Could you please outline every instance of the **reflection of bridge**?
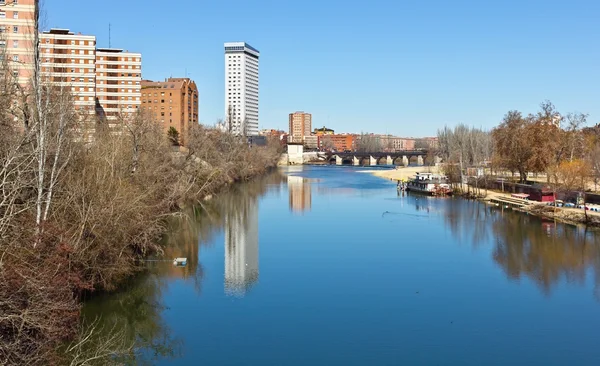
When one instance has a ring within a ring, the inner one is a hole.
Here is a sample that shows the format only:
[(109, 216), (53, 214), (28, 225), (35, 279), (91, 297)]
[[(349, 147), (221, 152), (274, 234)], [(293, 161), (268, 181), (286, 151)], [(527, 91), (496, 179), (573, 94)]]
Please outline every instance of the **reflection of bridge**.
[(409, 165), (411, 158), (416, 158), (417, 165), (424, 165), (423, 158), (429, 152), (426, 150), (404, 150), (406, 151), (388, 152), (343, 152), (332, 153), (328, 156), (328, 160), (331, 162), (335, 161), (335, 165), (400, 165), (400, 163), (405, 166)]

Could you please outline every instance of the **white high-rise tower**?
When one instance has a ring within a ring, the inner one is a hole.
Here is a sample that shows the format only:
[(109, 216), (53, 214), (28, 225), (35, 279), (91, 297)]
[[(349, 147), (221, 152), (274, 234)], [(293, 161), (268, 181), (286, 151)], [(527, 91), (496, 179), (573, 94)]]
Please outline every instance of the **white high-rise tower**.
[(259, 51), (244, 42), (233, 42), (224, 44), (225, 50), (225, 118), (224, 125), (225, 129), (235, 134), (240, 135), (254, 136), (258, 135), (259, 92)]

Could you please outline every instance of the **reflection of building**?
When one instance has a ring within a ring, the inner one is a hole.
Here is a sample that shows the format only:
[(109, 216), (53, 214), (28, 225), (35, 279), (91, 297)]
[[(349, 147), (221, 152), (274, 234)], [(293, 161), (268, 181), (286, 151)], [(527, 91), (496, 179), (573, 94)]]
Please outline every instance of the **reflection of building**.
[(289, 205), (291, 211), (299, 212), (310, 211), (311, 205), (311, 186), (307, 179), (302, 177), (296, 176), (288, 176)]
[(258, 204), (254, 198), (241, 196), (240, 209), (228, 212), (225, 218), (225, 293), (230, 295), (241, 296), (245, 295), (246, 291), (257, 281), (259, 276), (258, 259)]

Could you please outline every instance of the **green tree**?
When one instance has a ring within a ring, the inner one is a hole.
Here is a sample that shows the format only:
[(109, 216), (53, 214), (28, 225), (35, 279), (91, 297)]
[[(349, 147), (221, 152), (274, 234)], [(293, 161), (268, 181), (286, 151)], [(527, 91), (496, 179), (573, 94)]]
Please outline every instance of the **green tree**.
[(167, 134), (173, 146), (179, 146), (179, 133), (175, 127), (171, 126), (168, 131)]

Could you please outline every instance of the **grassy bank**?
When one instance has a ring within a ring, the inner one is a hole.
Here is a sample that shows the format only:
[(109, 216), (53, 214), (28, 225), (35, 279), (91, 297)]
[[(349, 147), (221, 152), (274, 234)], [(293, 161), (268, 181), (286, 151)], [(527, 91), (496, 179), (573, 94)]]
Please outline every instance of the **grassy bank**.
[(48, 117), (57, 123), (48, 124), (47, 130), (28, 130), (12, 123), (0, 123), (0, 178), (3, 182), (0, 200), (0, 364), (31, 365), (63, 364), (84, 365), (94, 353), (98, 364), (108, 364), (112, 356), (109, 348), (99, 345), (93, 349), (85, 345), (86, 337), (95, 329), (82, 327), (79, 320), (81, 294), (100, 290), (112, 291), (142, 268), (140, 260), (150, 255), (162, 255), (165, 249), (158, 243), (166, 228), (166, 218), (175, 213), (184, 205), (215, 194), (237, 181), (243, 181), (262, 174), (276, 165), (280, 153), (276, 147), (249, 147), (244, 139), (200, 126), (191, 129), (186, 148), (174, 148), (158, 124), (142, 115), (121, 122), (120, 134), (100, 123), (95, 126), (95, 134), (93, 143), (84, 143), (78, 139), (78, 116), (62, 110), (48, 111)]

